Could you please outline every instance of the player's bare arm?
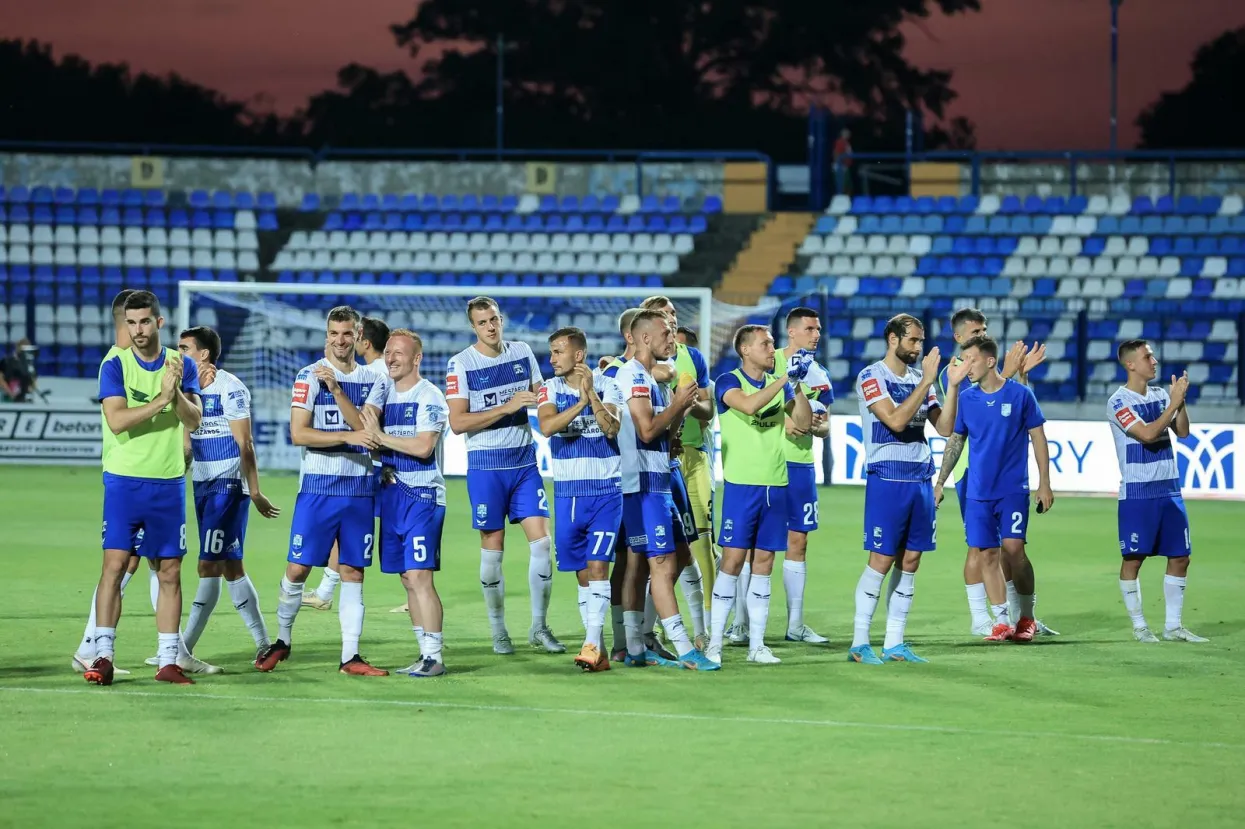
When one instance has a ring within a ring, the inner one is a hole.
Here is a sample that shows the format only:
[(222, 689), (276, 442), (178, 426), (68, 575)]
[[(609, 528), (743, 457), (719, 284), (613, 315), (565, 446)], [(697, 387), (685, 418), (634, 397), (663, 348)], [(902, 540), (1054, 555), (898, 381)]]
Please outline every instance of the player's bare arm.
[(1125, 428), (1125, 432), (1143, 443), (1152, 443), (1165, 439), (1166, 434), (1184, 405), (1185, 401), (1185, 395), (1188, 386), (1187, 379), (1173, 377), (1170, 392), (1170, 401), (1167, 407), (1155, 420), (1148, 423), (1144, 422), (1139, 418), (1135, 418), (1131, 424)]
[[(732, 388), (723, 393), (722, 400), (727, 406), (746, 415), (751, 416), (762, 410), (777, 396), (781, 393), (789, 381), (786, 374), (782, 374), (761, 389), (751, 395), (745, 394), (742, 389)], [(800, 428), (807, 429), (807, 422)]]
[(103, 399), (102, 404), (104, 416), (110, 430), (115, 435), (119, 435), (153, 418), (173, 402), (172, 389), (165, 389), (166, 382), (162, 387), (159, 395), (151, 401), (138, 407), (127, 407), (125, 397), (109, 397)]
[(934, 489), (936, 507), (940, 505), (944, 496), (943, 489), (945, 484), (961, 455), (965, 444), (965, 436), (953, 433), (947, 440), (944, 449), (942, 462)]
[(548, 438), (564, 430), (590, 405), (590, 401), (581, 393), (579, 400), (562, 412), (558, 412), (556, 405), (553, 401), (548, 401), (540, 405), (537, 411), (539, 430), (544, 437)]
[(247, 483), (250, 498), (257, 511), (265, 518), (274, 518), (279, 516), (281, 511), (261, 491), (260, 482), (253, 438), (251, 419), (249, 417), (229, 421), (230, 430), (239, 449), (242, 476)]
[(949, 365), (947, 371), (947, 389), (944, 404), (938, 408), (936, 418), (931, 407), (930, 418), (940, 436), (947, 438), (951, 437), (957, 414), (959, 393), (962, 382), (968, 374), (969, 368), (969, 362), (961, 361), (957, 364)]
[[(884, 398), (869, 406), (869, 411), (891, 431), (898, 433), (906, 428), (924, 402), (937, 374), (937, 369), (940, 358), (939, 350), (936, 346), (922, 360), (923, 376), (914, 391), (898, 406), (890, 398)], [(930, 408), (929, 419), (933, 420), (938, 409)]]
[(190, 473), (193, 461), (193, 457), (191, 433), (189, 430), (183, 430), (183, 448), (184, 464), (188, 475)]
[(313, 412), (296, 406), (291, 408), (291, 441), (293, 445), (314, 448), (327, 448), (344, 444), (358, 445), (371, 449), (377, 448), (376, 442), (365, 431), (336, 431), (332, 432), (319, 430), (313, 427)]
[(373, 407), (366, 407), (364, 412), (365, 428), (379, 446), (398, 453), (426, 460), (434, 454), (441, 435), (440, 431), (431, 431), (417, 432), (415, 436), (401, 437), (386, 433), (373, 411)]
[(199, 428), (202, 418), (202, 406), (199, 396), (193, 393), (188, 394), (181, 389), (184, 370), (184, 358), (179, 354), (166, 361), (166, 370), (162, 380), (162, 391), (164, 386), (172, 384), (172, 396), (171, 400), (174, 412), (188, 431), (193, 431)]
[(536, 404), (537, 394), (529, 390), (517, 391), (505, 404), (483, 412), (469, 412), (469, 401), (462, 398), (448, 399), (449, 419), (450, 428), (457, 434), (472, 433), (484, 430), (501, 419)]
[(610, 439), (617, 437), (621, 425), (620, 414), (616, 405), (604, 403), (597, 393), (592, 373), (584, 367), (580, 368), (579, 379), (581, 399), (587, 399), (598, 426), (606, 437)]
[(1050, 483), (1049, 470), (1049, 449), (1043, 426), (1037, 426), (1029, 431), (1039, 475), (1039, 484), (1034, 496), (1040, 513), (1048, 512), (1053, 504), (1054, 496)]
[(812, 413), (808, 398), (804, 393), (800, 384), (796, 383), (793, 398), (785, 404), (786, 412), (794, 427), (804, 433), (808, 432), (812, 424)]
[(826, 413), (813, 413), (811, 422), (808, 433), (815, 437), (824, 439), (828, 437), (830, 428), (828, 409)]
[(356, 431), (361, 431), (363, 427), (360, 412), (341, 387), (337, 379), (336, 372), (332, 367), (317, 364), (312, 373), (319, 381), (332, 395), (335, 403), (341, 412), (346, 424)]
[(1186, 371), (1182, 378), (1184, 389), (1183, 395), (1186, 399), (1183, 400), (1172, 422), (1172, 429), (1179, 438), (1186, 438), (1190, 433), (1190, 422), (1188, 413), (1187, 402), (1188, 377)]
[(663, 432), (667, 432), (672, 424), (683, 418), (689, 406), (693, 403), (696, 391), (693, 386), (678, 387), (672, 392), (670, 404), (658, 415), (654, 415), (650, 399), (646, 397), (632, 397), (628, 403), (638, 439), (646, 443), (657, 440)]
[(664, 363), (656, 363), (652, 369), (651, 374), (656, 382), (667, 385), (673, 383), (676, 378), (674, 366)]
[(708, 423), (713, 419), (714, 411), (714, 406), (710, 396), (709, 388), (706, 386), (698, 389), (698, 394), (696, 402), (694, 403), (688, 413), (689, 415), (702, 423)]

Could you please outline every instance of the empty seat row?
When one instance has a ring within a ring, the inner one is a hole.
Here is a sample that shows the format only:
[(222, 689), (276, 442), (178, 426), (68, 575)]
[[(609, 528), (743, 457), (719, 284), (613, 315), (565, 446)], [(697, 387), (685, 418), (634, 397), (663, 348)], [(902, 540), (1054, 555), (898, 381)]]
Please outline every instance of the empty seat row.
[(116, 246), (190, 248), (214, 248), (258, 250), (258, 235), (253, 231), (235, 231), (231, 229), (218, 229), (214, 231), (204, 228), (190, 230), (183, 228), (166, 229), (157, 227), (144, 229), (136, 227), (85, 227), (37, 225), (33, 226), (15, 225), (7, 228), (0, 225), (0, 243), (72, 246)]
[(867, 215), (822, 216), (815, 223), (813, 232), (821, 235), (946, 233), (950, 234), (1011, 236), (1030, 235), (1076, 236), (1107, 235), (1245, 235), (1245, 215), (1208, 217), (1202, 216), (1138, 216), (1112, 217), (1027, 215), (931, 215), (865, 214)]
[(689, 216), (682, 214), (633, 214), (629, 216), (618, 214), (528, 214), (428, 213), (370, 213), (366, 214), (333, 212), (326, 215), (322, 230), (408, 231), (429, 230), (455, 230), (497, 232), (504, 231), (633, 232), (703, 233), (707, 228), (707, 218), (701, 214)]
[(313, 232), (297, 231), (291, 235), (286, 247), (288, 251), (312, 250), (435, 251), (547, 252), (598, 253), (690, 253), (693, 248), (693, 237), (689, 234), (584, 234), (471, 233), (379, 232)]
[(1122, 216), (1128, 214), (1160, 214), (1237, 216), (1245, 212), (1245, 205), (1240, 195), (1195, 197), (1185, 195), (1174, 200), (1170, 195), (1152, 199), (1145, 195), (1132, 199), (1125, 195), (1109, 197), (1103, 195), (1063, 197), (1059, 196), (1042, 197), (1033, 195), (1024, 197), (987, 194), (982, 196), (904, 197), (835, 195), (826, 211), (830, 215), (885, 213), (907, 214), (912, 213), (968, 214), (992, 215), (998, 213), (1011, 214), (1018, 213), (1060, 215)]
[(709, 214), (722, 212), (722, 200), (716, 195), (708, 195), (697, 205), (687, 203), (675, 196), (660, 197), (648, 194), (642, 198), (634, 194), (597, 196), (593, 194), (583, 196), (569, 195), (564, 196), (525, 194), (521, 196), (436, 194), (414, 195), (344, 193), (336, 200), (309, 192), (302, 198), (302, 209), (308, 213), (332, 207), (344, 211), (402, 211), (493, 212), (526, 214), (539, 212), (590, 213), (595, 212), (629, 214), (640, 212), (678, 213), (684, 210), (696, 210)]
[(0, 264), (26, 265), (85, 266), (100, 267), (115, 266), (138, 267), (211, 267), (255, 271), (260, 268), (256, 251), (244, 251), (200, 249), (179, 249), (127, 247), (84, 248), (36, 246), (31, 250), (24, 246), (14, 246), (7, 249), (0, 247)]
[(0, 224), (29, 224), (98, 226), (208, 228), (225, 228), (245, 230), (277, 230), (278, 222), (275, 212), (267, 211), (257, 215), (250, 211), (197, 210), (191, 211), (176, 209), (167, 212), (162, 209), (155, 208), (144, 211), (138, 208), (79, 208), (59, 207), (54, 209), (37, 207), (30, 211), (24, 205), (12, 205), (7, 210), (0, 204)]
[(277, 270), (380, 270), (495, 271), (553, 272), (557, 273), (634, 272), (673, 274), (678, 270), (678, 256), (674, 254), (626, 254), (558, 253), (460, 252), (402, 251), (395, 253), (388, 251), (294, 251), (282, 250), (271, 267)]

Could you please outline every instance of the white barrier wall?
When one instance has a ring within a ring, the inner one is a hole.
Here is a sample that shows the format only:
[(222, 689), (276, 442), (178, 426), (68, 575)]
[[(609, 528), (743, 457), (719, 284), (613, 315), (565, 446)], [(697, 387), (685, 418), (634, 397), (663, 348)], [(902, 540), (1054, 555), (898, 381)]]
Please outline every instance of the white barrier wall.
[[(98, 407), (83, 405), (45, 408), (6, 404), (0, 405), (0, 463), (98, 465), (100, 456), (100, 415)], [(1118, 466), (1109, 424), (1104, 420), (1100, 422), (1072, 421), (1048, 421), (1046, 431), (1050, 445), (1052, 488), (1058, 492), (1114, 494), (1119, 484)], [(1245, 498), (1245, 426), (1228, 424), (1195, 424), (1189, 437), (1176, 442), (1178, 464), (1186, 498)], [(834, 416), (830, 436), (834, 464), (831, 484), (864, 485), (864, 454), (860, 419), (856, 416)], [(288, 423), (255, 421), (254, 430), (262, 469), (297, 470), (300, 450), (289, 443)], [(444, 456), (447, 476), (460, 476), (466, 473), (466, 452), (463, 437), (451, 433), (447, 436)], [(531, 417), (542, 474), (549, 475), (548, 443), (535, 429), (535, 413)], [(927, 431), (936, 466), (940, 464), (944, 440), (930, 427)], [(817, 471), (818, 482), (823, 484), (821, 468)], [(1032, 482), (1036, 483), (1036, 471), (1031, 470)]]

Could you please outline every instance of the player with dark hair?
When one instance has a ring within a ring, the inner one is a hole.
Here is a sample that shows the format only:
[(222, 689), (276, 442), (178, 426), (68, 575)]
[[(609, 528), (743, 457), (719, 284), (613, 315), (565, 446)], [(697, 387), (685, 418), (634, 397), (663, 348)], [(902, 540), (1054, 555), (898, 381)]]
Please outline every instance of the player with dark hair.
[(1167, 563), (1163, 586), (1166, 610), (1163, 640), (1199, 643), (1209, 641), (1185, 629), (1182, 614), (1191, 549), (1189, 520), (1181, 493), (1179, 473), (1169, 432), (1183, 438), (1191, 434), (1186, 402), (1189, 383), (1187, 373), (1179, 377), (1172, 376), (1170, 391), (1148, 384), (1156, 378), (1158, 362), (1147, 340), (1130, 340), (1120, 344), (1116, 355), (1127, 372), (1127, 382), (1109, 397), (1108, 410), (1122, 479), (1119, 491), (1118, 520), (1119, 549), (1123, 559), (1118, 583), (1133, 626), (1134, 638), (1143, 643), (1158, 643), (1144, 619), (1139, 575), (1142, 563), (1150, 556), (1165, 556)]

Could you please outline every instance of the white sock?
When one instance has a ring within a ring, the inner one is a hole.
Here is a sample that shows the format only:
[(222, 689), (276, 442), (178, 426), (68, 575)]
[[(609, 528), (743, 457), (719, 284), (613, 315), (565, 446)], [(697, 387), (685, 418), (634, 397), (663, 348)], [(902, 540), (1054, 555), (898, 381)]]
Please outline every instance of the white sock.
[(747, 604), (747, 597), (751, 575), (750, 563), (746, 559), (737, 578), (734, 602), (734, 626), (738, 627), (745, 631), (748, 629), (749, 623)]
[(178, 659), (182, 645), (180, 633), (158, 633), (158, 660), (160, 668), (175, 664)]
[(624, 622), (626, 646), (628, 654), (632, 656), (643, 656), (646, 648), (641, 630), (643, 623), (643, 613), (639, 611), (624, 611)]
[(678, 578), (692, 619), (694, 635), (698, 637), (705, 635), (704, 600), (702, 576), (698, 563), (693, 559), (691, 564), (683, 569)]
[(1034, 614), (1035, 596), (1031, 594), (1017, 594), (1019, 613), (1019, 618), (1025, 618), (1034, 619)]
[(159, 591), (159, 581), (156, 571), (148, 568), (149, 576), (149, 595), (153, 612), (157, 612)]
[(550, 603), (553, 579), (553, 567), (551, 557), (551, 540), (547, 536), (530, 543), (530, 553), (528, 577), (531, 601), (532, 625), (533, 630), (547, 627), (547, 614)]
[(335, 591), (341, 580), (339, 572), (326, 566), (323, 570), (322, 580), (315, 591), (315, 595), (322, 601), (327, 602), (333, 599)]
[(588, 608), (588, 599), (590, 592), (589, 586), (577, 586), (577, 591), (578, 607), (582, 623), (586, 631), (588, 624), (588, 620), (587, 616)]
[(96, 602), (98, 587), (93, 592), (89, 614), (82, 641), (76, 654), (85, 661), (92, 661), (96, 655), (95, 641), (96, 627)]
[(754, 650), (764, 645), (764, 636), (769, 614), (771, 593), (771, 575), (753, 575), (750, 581), (747, 597), (749, 620), (749, 650)]
[(722, 646), (727, 619), (736, 601), (738, 589), (738, 576), (723, 572), (719, 572), (712, 589), (711, 602), (711, 619), (710, 628), (711, 646)]
[(857, 584), (855, 594), (855, 610), (852, 648), (870, 644), (870, 629), (873, 616), (876, 610), (885, 576), (873, 569), (866, 566)]
[(1128, 580), (1120, 579), (1119, 584), (1125, 607), (1134, 628), (1138, 629), (1147, 627), (1142, 608), (1142, 594), (1139, 580)]
[(782, 576), (786, 597), (788, 620), (787, 631), (794, 633), (800, 632), (804, 626), (803, 615), (803, 607), (807, 570), (805, 561), (784, 560), (782, 566)]
[(423, 658), (432, 660), (438, 663), (442, 663), (443, 638), (443, 634), (440, 630), (436, 632), (426, 632), (424, 635), (424, 642), (422, 652)]
[(668, 639), (677, 656), (682, 656), (691, 652), (694, 648), (687, 634), (686, 628), (679, 613), (661, 620), (662, 625)]
[(626, 630), (624, 624), (624, 612), (621, 605), (612, 605), (610, 609), (613, 629), (612, 646), (614, 651), (626, 648)]
[(886, 589), (886, 605), (888, 610), (900, 580), (902, 571), (900, 566), (897, 564), (891, 568), (889, 575), (889, 580)]
[(258, 648), (267, 647), (270, 643), (266, 623), (262, 614), (258, 594), (248, 575), (243, 575), (239, 580), (226, 582), (232, 603), (242, 618), (255, 643)]
[(591, 643), (596, 645), (604, 653), (603, 632), (605, 613), (610, 604), (612, 593), (611, 583), (607, 580), (594, 581), (589, 582), (587, 589), (588, 593), (586, 605), (585, 644)]
[(504, 635), (506, 631), (504, 614), (505, 596), (505, 586), (502, 566), (503, 552), (481, 549), (480, 579), (485, 600), (490, 627), (493, 636)]
[(192, 653), (205, 628), (209, 618), (219, 599), (223, 577), (207, 577), (199, 580), (196, 592), (185, 627), (183, 635), (187, 649)]
[(1182, 610), (1187, 578), (1164, 575), (1164, 591), (1166, 615), (1165, 630), (1174, 630), (1182, 627)]
[(134, 574), (127, 570), (122, 577), (120, 585), (120, 592), (123, 599), (124, 597), (125, 589)]
[(1010, 580), (1006, 582), (1006, 596), (1009, 609), (1010, 618), (1015, 619), (1020, 618), (1018, 594), (1014, 585), (1014, 582)]
[(362, 632), (364, 615), (363, 586), (361, 582), (343, 582), (341, 586), (339, 614), (342, 642), (342, 664), (359, 655), (359, 642)]
[(292, 628), (301, 606), (304, 585), (291, 582), (284, 576), (281, 581), (277, 612), (279, 628), (278, 639), (288, 645), (292, 644)]
[(646, 638), (653, 635), (657, 620), (657, 613), (651, 592), (651, 578), (646, 582), (645, 601), (645, 605), (643, 617), (642, 633)]
[(884, 644), (884, 650), (899, 646), (904, 643), (906, 623), (911, 606), (914, 590), (915, 573), (903, 572), (888, 607), (887, 626)]
[(984, 583), (978, 583), (965, 585), (970, 613), (972, 626), (976, 627), (990, 622), (991, 617), (987, 595)]
[(422, 627), (416, 626), (412, 626), (412, 630), (416, 638), (419, 655), (419, 661), (421, 661), (425, 658), (426, 648), (426, 644), (425, 639), (426, 635)]
[(107, 658), (112, 660), (115, 655), (116, 627), (95, 627), (94, 645), (97, 658)]
[(995, 605), (991, 605), (990, 609), (993, 615), (995, 624), (1006, 624), (1010, 626), (1012, 623), (1010, 619), (1009, 608), (1006, 603)]

